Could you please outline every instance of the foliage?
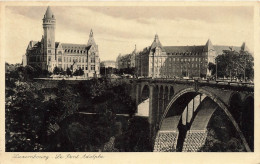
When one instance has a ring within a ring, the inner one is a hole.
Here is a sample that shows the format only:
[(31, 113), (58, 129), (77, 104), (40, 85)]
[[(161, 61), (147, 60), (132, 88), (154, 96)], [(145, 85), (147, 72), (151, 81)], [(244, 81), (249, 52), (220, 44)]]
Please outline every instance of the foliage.
[(58, 93), (57, 91), (57, 96), (54, 100), (58, 107), (56, 110), (57, 116), (57, 121), (61, 121), (63, 119), (76, 112), (77, 112), (78, 108), (78, 94), (73, 93), (72, 89), (70, 87), (66, 82), (65, 80), (62, 80), (58, 82), (57, 87)]
[(208, 67), (209, 71), (211, 71), (211, 75), (215, 75), (216, 73), (216, 64), (215, 64), (211, 62), (209, 62)]
[(66, 71), (66, 75), (71, 76), (72, 76), (72, 72), (69, 67), (68, 69), (67, 67)]
[(254, 70), (253, 66), (254, 64), (254, 60), (252, 55), (246, 51), (240, 51), (240, 52), (229, 50), (224, 50), (222, 55), (217, 56), (216, 60), (217, 62), (217, 73), (218, 77), (229, 77), (244, 78), (244, 72), (247, 79), (253, 79), (254, 77)]
[(80, 68), (76, 70), (73, 74), (75, 76), (80, 76), (84, 75), (84, 71)]
[(41, 130), (45, 128), (46, 121), (44, 117), (45, 103), (42, 102), (44, 98), (42, 94), (35, 91), (36, 87), (31, 83), (20, 82), (16, 82), (15, 85), (14, 91), (12, 95), (6, 98), (6, 151), (43, 151), (44, 147), (39, 141), (39, 137), (41, 134)]
[(134, 75), (136, 74), (136, 72), (135, 68), (122, 68), (124, 69), (119, 69), (118, 72), (119, 75), (125, 74), (129, 74)]
[(242, 152), (246, 151), (239, 136), (234, 127), (225, 114), (222, 110), (218, 109), (213, 115), (211, 119), (207, 128), (208, 132), (207, 138), (205, 143), (203, 147), (199, 150), (201, 151), (206, 152)]
[(60, 70), (61, 71), (59, 67), (55, 66), (53, 72), (53, 74), (57, 75), (60, 74)]
[(49, 126), (54, 123), (58, 123), (74, 113), (77, 112), (78, 107), (77, 94), (73, 93), (71, 88), (67, 85), (65, 81), (60, 81), (57, 87), (58, 91), (55, 99), (46, 100), (45, 95), (42, 91), (37, 82), (27, 82), (15, 81), (13, 86), (8, 88), (9, 92), (6, 98), (6, 151), (47, 151), (49, 147), (48, 142), (46, 144), (47, 134), (47, 130)]

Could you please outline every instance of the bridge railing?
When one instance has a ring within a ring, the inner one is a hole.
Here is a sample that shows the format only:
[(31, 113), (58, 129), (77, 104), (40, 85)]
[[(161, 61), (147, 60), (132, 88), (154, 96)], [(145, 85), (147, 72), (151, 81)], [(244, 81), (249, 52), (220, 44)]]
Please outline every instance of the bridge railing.
[(235, 81), (219, 80), (212, 80), (194, 79), (186, 79), (168, 78), (140, 78), (137, 80), (144, 81), (148, 81), (153, 82), (157, 81), (158, 82), (181, 83), (198, 83), (204, 85), (216, 85), (223, 86), (240, 87), (245, 87), (253, 89), (254, 87), (254, 83), (244, 82)]

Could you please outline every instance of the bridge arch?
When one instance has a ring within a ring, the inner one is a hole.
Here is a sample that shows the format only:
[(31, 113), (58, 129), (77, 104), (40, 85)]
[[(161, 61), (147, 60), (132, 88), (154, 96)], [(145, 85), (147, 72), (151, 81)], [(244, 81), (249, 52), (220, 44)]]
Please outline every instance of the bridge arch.
[(241, 95), (237, 92), (233, 92), (230, 96), (229, 100), (229, 104), (227, 105), (231, 106), (235, 104), (232, 103), (240, 103), (241, 105), (242, 100)]
[(149, 97), (150, 92), (149, 85), (143, 85), (141, 89), (141, 102), (142, 102), (148, 99)]
[[(228, 117), (229, 119), (232, 123), (239, 135), (247, 151), (251, 151), (249, 146), (245, 137), (240, 129), (240, 128), (236, 121), (228, 109), (228, 107), (216, 96), (212, 93), (202, 88), (200, 88), (197, 90), (196, 91), (194, 87), (191, 87), (184, 89), (175, 94), (173, 98), (170, 101), (165, 109), (165, 110), (160, 120), (159, 127), (160, 130), (162, 125), (162, 124), (172, 106), (177, 100), (181, 98), (182, 100), (182, 96), (186, 94), (189, 94), (194, 96), (198, 94), (203, 94), (205, 95), (215, 102), (225, 113)], [(185, 101), (189, 101), (191, 100), (187, 100)], [(237, 96), (236, 93), (235, 95)]]

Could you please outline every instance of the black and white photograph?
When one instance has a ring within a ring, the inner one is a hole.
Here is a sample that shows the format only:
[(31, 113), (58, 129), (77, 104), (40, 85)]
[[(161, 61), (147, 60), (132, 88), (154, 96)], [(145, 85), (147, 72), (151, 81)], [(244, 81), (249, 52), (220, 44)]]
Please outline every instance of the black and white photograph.
[[(234, 152), (252, 153), (258, 152), (256, 143), (256, 115), (254, 89), (257, 48), (256, 36), (260, 22), (256, 27), (256, 3), (227, 5), (212, 5), (208, 2), (201, 5), (163, 5), (145, 5), (145, 3), (114, 5), (100, 5), (100, 3), (73, 3), (69, 5), (65, 3), (27, 3), (22, 4), (8, 3), (1, 7), (2, 11), (0, 16), (5, 19), (0, 23), (4, 28), (2, 37), (4, 50), (2, 56), (4, 67), (4, 124), (3, 152), (13, 153), (12, 158), (24, 158), (22, 153), (36, 157), (38, 153), (81, 153), (89, 152), (98, 155), (108, 152), (118, 153), (127, 152), (137, 153), (144, 152), (151, 154), (170, 152), (173, 157), (178, 152), (195, 152), (199, 154), (209, 152), (227, 153)], [(187, 158), (192, 153), (186, 153)]]

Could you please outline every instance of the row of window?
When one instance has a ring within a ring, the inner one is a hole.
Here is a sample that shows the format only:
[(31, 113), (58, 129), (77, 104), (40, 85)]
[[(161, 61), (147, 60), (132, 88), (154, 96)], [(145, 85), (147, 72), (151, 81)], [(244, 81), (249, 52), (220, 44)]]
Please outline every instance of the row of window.
[(155, 69), (167, 69), (167, 70), (172, 68), (181, 69), (186, 69), (186, 67), (189, 68), (193, 68), (191, 69), (196, 68), (200, 68), (205, 67), (208, 65), (206, 64), (203, 65), (202, 63), (201, 65), (197, 64), (191, 64), (189, 65), (169, 65), (168, 67), (166, 66), (154, 66)]
[(174, 61), (178, 61), (176, 62), (181, 61), (207, 61), (207, 58), (200, 58), (194, 57), (196, 58), (193, 57), (191, 58), (168, 58), (167, 60), (164, 58), (158, 58), (160, 59), (156, 58), (155, 57), (154, 62), (160, 62), (160, 63), (168, 60), (169, 62)]
[[(81, 63), (88, 62), (88, 58), (82, 57), (64, 57), (63, 60), (64, 58), (63, 62), (80, 62)], [(91, 63), (95, 63), (96, 59), (95, 61), (95, 57), (91, 57)], [(62, 57), (58, 57), (58, 62), (62, 62)]]
[[(64, 64), (63, 67), (64, 70), (68, 69), (66, 68), (71, 68), (72, 65), (70, 64)], [(85, 67), (85, 70), (88, 70), (88, 66), (84, 67), (85, 66), (77, 66), (77, 69), (81, 68), (83, 71)], [(90, 69), (91, 67), (91, 70), (95, 70), (95, 65), (91, 65)], [(59, 64), (58, 67), (62, 68), (62, 64)]]
[(69, 49), (65, 49), (65, 51), (63, 52), (68, 53), (82, 53), (80, 54), (85, 53), (87, 52), (83, 50), (75, 50)]
[(202, 55), (202, 52), (174, 52), (172, 53), (167, 53), (167, 55)]

